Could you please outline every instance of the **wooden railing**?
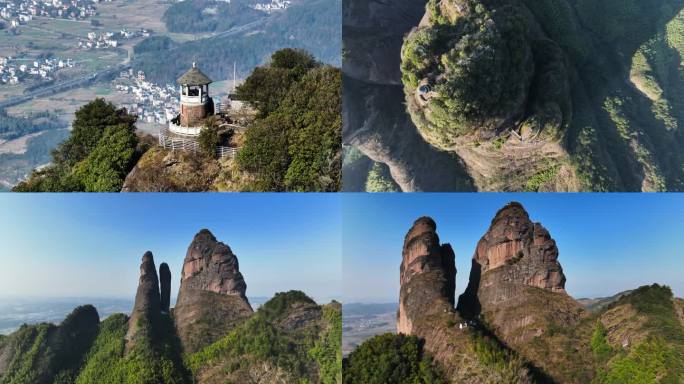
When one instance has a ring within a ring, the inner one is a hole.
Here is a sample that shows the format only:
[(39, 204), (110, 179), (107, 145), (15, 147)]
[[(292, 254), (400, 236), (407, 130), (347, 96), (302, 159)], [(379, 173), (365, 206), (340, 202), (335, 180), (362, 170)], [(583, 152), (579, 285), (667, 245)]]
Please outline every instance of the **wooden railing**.
[[(193, 138), (184, 138), (171, 136), (166, 128), (159, 131), (159, 144), (162, 148), (173, 150), (171, 151), (180, 150), (195, 152), (201, 151), (198, 141)], [(232, 158), (236, 156), (240, 148), (232, 147), (218, 146), (216, 153), (219, 158)]]

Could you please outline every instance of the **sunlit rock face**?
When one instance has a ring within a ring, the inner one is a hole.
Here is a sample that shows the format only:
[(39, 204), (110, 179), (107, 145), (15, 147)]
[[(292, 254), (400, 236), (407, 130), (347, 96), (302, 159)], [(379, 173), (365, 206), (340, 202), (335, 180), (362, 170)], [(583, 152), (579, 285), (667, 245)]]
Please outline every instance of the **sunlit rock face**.
[(504, 266), (508, 267), (506, 281), (511, 281), (556, 292), (565, 292), (565, 277), (558, 259), (558, 248), (547, 230), (539, 223), (533, 223), (520, 203), (512, 202), (507, 205), (496, 214), (489, 229), (478, 243), (474, 259), (479, 265), (483, 274)]
[(453, 312), (455, 289), (455, 278), (456, 272), (454, 252), (449, 244), (440, 244), (435, 222), (430, 217), (422, 217), (415, 221), (405, 238), (402, 255), (402, 261), (400, 269), (400, 302), (397, 325), (397, 331), (401, 333), (412, 334), (415, 321), (432, 313), (447, 312)]
[(202, 229), (194, 238), (187, 251), (182, 270), (180, 287), (174, 315), (177, 330), (184, 349), (188, 352), (193, 352), (217, 340), (243, 321), (252, 315), (253, 311), (246, 297), (246, 284), (239, 270), (238, 259), (227, 245), (218, 241), (210, 231)]
[(151, 338), (155, 327), (159, 321), (161, 310), (159, 280), (152, 253), (148, 251), (143, 255), (140, 270), (139, 284), (137, 290), (134, 305), (129, 322), (129, 328), (126, 335), (126, 352), (130, 351), (138, 340), (142, 338)]
[(489, 307), (493, 307), (521, 295), (525, 287), (533, 287), (552, 292), (565, 294), (565, 276), (558, 260), (558, 248), (547, 230), (539, 223), (533, 223), (522, 205), (516, 202), (511, 202), (497, 212), (489, 228), (477, 245), (473, 259), (469, 284), (465, 292), (459, 299), (458, 310), (467, 315), (475, 315)]

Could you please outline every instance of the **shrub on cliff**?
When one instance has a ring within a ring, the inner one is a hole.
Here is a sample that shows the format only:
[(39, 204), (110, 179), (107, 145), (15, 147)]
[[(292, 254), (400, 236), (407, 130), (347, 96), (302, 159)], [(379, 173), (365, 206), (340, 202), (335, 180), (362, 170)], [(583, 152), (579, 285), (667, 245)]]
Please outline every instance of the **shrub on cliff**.
[(136, 117), (127, 113), (126, 109), (117, 109), (112, 103), (100, 98), (97, 98), (76, 111), (71, 133), (69, 138), (59, 145), (52, 155), (52, 163), (44, 169), (34, 171), (28, 179), (15, 187), (13, 191), (24, 192), (63, 192), (78, 191), (111, 192), (120, 190), (126, 175), (134, 165), (139, 154), (138, 145), (139, 140), (135, 134), (135, 125)]
[(387, 383), (406, 384), (420, 383), (427, 384), (440, 384), (445, 382), (432, 366), (431, 359), (423, 354), (421, 341), (416, 337), (399, 334), (388, 334), (377, 335), (365, 342), (350, 354), (344, 363), (344, 372), (343, 383), (348, 384), (383, 384)]
[(198, 142), (200, 147), (201, 152), (208, 157), (212, 157), (216, 156), (216, 152), (220, 142), (220, 138), (218, 130), (216, 126), (211, 125), (206, 127), (200, 131), (198, 138)]

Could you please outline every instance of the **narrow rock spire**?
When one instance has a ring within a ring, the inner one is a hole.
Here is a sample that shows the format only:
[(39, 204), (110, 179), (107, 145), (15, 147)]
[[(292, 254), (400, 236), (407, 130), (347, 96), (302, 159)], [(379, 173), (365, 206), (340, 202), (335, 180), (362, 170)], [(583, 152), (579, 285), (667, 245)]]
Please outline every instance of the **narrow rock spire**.
[(130, 351), (138, 337), (150, 337), (153, 331), (154, 325), (158, 323), (161, 310), (160, 300), (159, 281), (152, 253), (148, 250), (143, 256), (140, 271), (139, 283), (135, 299), (135, 303), (130, 318), (128, 331), (126, 335), (126, 352)]
[(412, 334), (414, 322), (420, 317), (437, 312), (453, 312), (454, 303), (456, 270), (454, 252), (449, 244), (440, 245), (434, 220), (428, 217), (422, 217), (415, 221), (405, 238), (402, 255), (402, 261), (400, 269), (400, 304), (398, 314), (397, 329), (398, 333)]
[(161, 263), (159, 270), (160, 284), (161, 292), (160, 290), (161, 310), (162, 313), (168, 314), (170, 309), (170, 301), (171, 279), (171, 273), (169, 267), (167, 263)]

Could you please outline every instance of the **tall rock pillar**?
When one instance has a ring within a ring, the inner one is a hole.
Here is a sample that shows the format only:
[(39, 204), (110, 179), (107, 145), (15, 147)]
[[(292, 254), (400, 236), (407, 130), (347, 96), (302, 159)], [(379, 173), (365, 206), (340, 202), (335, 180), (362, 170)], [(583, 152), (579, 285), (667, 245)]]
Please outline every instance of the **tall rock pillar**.
[(159, 270), (160, 286), (161, 290), (160, 292), (161, 308), (161, 312), (167, 314), (169, 313), (170, 307), (170, 300), (171, 278), (171, 273), (169, 267), (167, 263), (161, 263)]
[(455, 280), (456, 272), (454, 252), (449, 244), (440, 244), (435, 222), (430, 217), (422, 217), (415, 221), (405, 237), (400, 270), (400, 299), (397, 323), (397, 329), (398, 333), (412, 334), (415, 321), (419, 318), (438, 312), (454, 312)]
[(174, 312), (174, 317), (178, 333), (185, 351), (192, 353), (222, 337), (237, 325), (252, 315), (253, 311), (246, 297), (246, 284), (239, 270), (238, 260), (229, 247), (218, 241), (209, 230), (203, 229), (197, 233), (189, 247), (183, 265), (178, 297)]
[(152, 253), (148, 251), (143, 255), (140, 270), (139, 284), (137, 290), (134, 305), (129, 322), (129, 327), (125, 337), (126, 343), (126, 352), (130, 351), (138, 338), (152, 338), (155, 326), (159, 321), (161, 309), (160, 299), (159, 282)]

